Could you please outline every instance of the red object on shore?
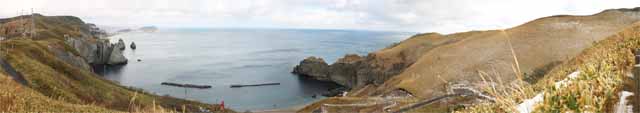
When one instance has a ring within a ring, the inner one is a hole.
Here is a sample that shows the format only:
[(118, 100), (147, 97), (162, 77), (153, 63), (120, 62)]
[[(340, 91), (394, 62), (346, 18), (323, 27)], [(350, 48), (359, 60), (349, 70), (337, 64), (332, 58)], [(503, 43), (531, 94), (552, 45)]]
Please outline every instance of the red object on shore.
[(223, 112), (225, 109), (224, 101), (221, 101), (220, 107)]

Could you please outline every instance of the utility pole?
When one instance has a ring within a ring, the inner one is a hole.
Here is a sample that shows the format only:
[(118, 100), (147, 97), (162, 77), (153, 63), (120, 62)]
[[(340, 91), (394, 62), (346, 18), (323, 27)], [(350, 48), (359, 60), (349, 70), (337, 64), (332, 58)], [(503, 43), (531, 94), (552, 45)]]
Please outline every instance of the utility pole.
[(19, 19), (20, 17), (20, 21), (22, 25), (20, 25), (22, 29), (22, 38), (28, 38), (26, 37), (27, 33), (27, 28), (25, 24), (27, 23), (24, 16), (25, 12), (24, 9), (21, 9)]
[(35, 37), (36, 33), (36, 29), (35, 16), (36, 16), (34, 12), (33, 8), (31, 8), (31, 26), (30, 30), (31, 36), (32, 41)]

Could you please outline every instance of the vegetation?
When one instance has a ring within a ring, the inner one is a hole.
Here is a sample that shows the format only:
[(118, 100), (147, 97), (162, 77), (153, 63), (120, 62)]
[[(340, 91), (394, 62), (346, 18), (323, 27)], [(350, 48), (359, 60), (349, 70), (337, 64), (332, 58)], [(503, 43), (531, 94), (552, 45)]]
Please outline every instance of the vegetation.
[(4, 73), (0, 73), (0, 104), (0, 112), (8, 112), (6, 111), (15, 112), (115, 112), (115, 111), (92, 105), (83, 105), (73, 104), (58, 100), (52, 99), (40, 93), (22, 85), (17, 83)]
[[(420, 34), (369, 55), (376, 56), (372, 58), (381, 68), (376, 69), (382, 69), (398, 62), (410, 65), (400, 73), (389, 78), (382, 84), (375, 84), (375, 88), (361, 92), (357, 89), (349, 93), (363, 94), (355, 97), (370, 98), (381, 96), (399, 89), (405, 90), (414, 97), (410, 98), (429, 99), (450, 93), (447, 88), (450, 82), (470, 85), (474, 88), (487, 88), (483, 91), (496, 98), (494, 102), (488, 102), (461, 109), (457, 106), (441, 106), (437, 104), (457, 105), (467, 105), (481, 101), (476, 99), (467, 101), (462, 100), (460, 104), (454, 99), (444, 99), (421, 108), (414, 109), (413, 112), (421, 112), (437, 110), (456, 110), (463, 113), (468, 112), (516, 112), (516, 107), (525, 100), (544, 93), (543, 99), (545, 103), (540, 104), (535, 108), (541, 112), (610, 112), (611, 104), (617, 100), (616, 95), (623, 86), (624, 81), (629, 81), (622, 76), (629, 71), (632, 55), (630, 50), (637, 47), (635, 34), (640, 31), (635, 28), (628, 28), (639, 20), (630, 15), (638, 14), (637, 10), (613, 9), (592, 15), (576, 16), (554, 16), (537, 19), (515, 27), (502, 30), (474, 31), (442, 35), (434, 33)], [(576, 71), (580, 71), (579, 77), (569, 80), (572, 84), (559, 88), (555, 88), (555, 83), (566, 78), (568, 74)], [(310, 105), (311, 109), (317, 108), (315, 103)], [(316, 103), (328, 103), (325, 101), (320, 101)]]
[[(485, 89), (485, 90), (499, 99), (496, 103), (487, 103), (478, 105), (458, 112), (476, 112), (480, 113), (493, 112), (516, 112), (516, 106), (524, 100), (531, 98), (535, 95), (540, 93), (544, 93), (544, 100), (535, 106), (535, 112), (549, 112), (554, 113), (577, 112), (612, 112), (613, 104), (618, 101), (618, 94), (624, 87), (625, 74), (630, 72), (634, 59), (633, 53), (634, 49), (640, 48), (640, 24), (637, 24), (617, 34), (597, 43), (592, 47), (583, 51), (580, 55), (568, 62), (554, 68), (539, 81), (535, 84), (529, 85), (521, 81), (513, 86), (497, 86)], [(561, 80), (565, 80), (570, 73), (578, 71), (581, 72), (576, 79), (566, 79), (569, 82), (562, 88), (557, 88), (556, 83)]]

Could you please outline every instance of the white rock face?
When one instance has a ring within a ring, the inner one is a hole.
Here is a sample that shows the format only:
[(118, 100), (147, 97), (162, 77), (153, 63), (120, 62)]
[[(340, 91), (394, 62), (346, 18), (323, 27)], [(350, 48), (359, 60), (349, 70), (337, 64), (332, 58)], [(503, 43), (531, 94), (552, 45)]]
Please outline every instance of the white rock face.
[(97, 63), (101, 62), (98, 59), (98, 54), (96, 54), (98, 50), (97, 44), (93, 43), (90, 43), (90, 42), (83, 39), (69, 38), (67, 38), (65, 43), (75, 49), (80, 55), (86, 59), (87, 63)]
[(123, 51), (124, 50), (119, 48), (124, 48), (124, 43), (121, 44), (119, 43), (115, 45), (112, 50), (108, 62), (107, 60), (107, 64), (112, 65), (122, 64), (126, 64), (128, 60), (122, 53)]

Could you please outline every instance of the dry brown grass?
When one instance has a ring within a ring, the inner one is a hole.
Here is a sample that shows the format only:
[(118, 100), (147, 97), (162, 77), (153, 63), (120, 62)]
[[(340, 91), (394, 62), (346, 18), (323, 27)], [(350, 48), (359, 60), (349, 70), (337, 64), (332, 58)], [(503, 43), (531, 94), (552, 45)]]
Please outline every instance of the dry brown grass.
[(22, 85), (17, 83), (12, 79), (8, 76), (3, 73), (0, 73), (0, 104), (0, 112), (117, 112), (115, 111), (93, 105), (87, 105), (73, 104), (66, 102), (50, 98), (40, 93)]
[[(609, 10), (594, 15), (582, 16), (556, 16), (541, 18), (510, 29), (486, 31), (476, 31), (444, 35), (434, 33), (417, 35), (398, 44), (373, 53), (379, 65), (393, 64), (395, 62), (409, 62), (413, 64), (398, 75), (393, 77), (373, 90), (369, 89), (363, 90), (356, 90), (359, 97), (375, 96), (399, 89), (407, 90), (420, 98), (428, 98), (443, 94), (444, 89), (443, 84), (447, 81), (468, 80), (473, 83), (485, 81), (499, 84), (484, 90), (497, 98), (497, 104), (481, 104), (466, 111), (483, 112), (509, 112), (514, 110), (516, 104), (533, 96), (545, 88), (535, 84), (523, 82), (523, 79), (535, 83), (543, 83), (551, 78), (547, 77), (538, 80), (544, 75), (555, 77), (560, 77), (551, 80), (562, 79), (577, 68), (569, 68), (565, 62), (577, 56), (586, 49), (590, 47), (596, 42), (607, 38), (630, 26), (640, 18), (633, 17), (640, 12), (621, 10)], [(562, 74), (560, 70), (567, 71)], [(323, 103), (323, 101), (312, 104)]]
[(509, 48), (511, 43), (514, 53), (518, 55), (520, 71), (522, 74), (521, 78), (526, 78), (537, 69), (559, 61), (566, 61), (576, 56), (583, 50), (591, 46), (594, 41), (601, 40), (619, 31), (637, 21), (632, 15), (640, 12), (629, 13), (617, 11), (609, 11), (589, 16), (559, 16), (542, 18), (504, 31), (510, 35), (510, 40), (505, 36), (503, 32), (497, 30), (489, 31), (479, 31), (447, 35), (443, 36), (448, 38), (465, 37), (460, 41), (436, 47), (422, 54), (415, 63), (406, 69), (400, 74), (389, 79), (380, 87), (376, 91), (382, 93), (388, 92), (397, 89), (404, 89), (420, 97), (430, 97), (442, 94), (442, 80), (434, 79), (439, 75), (447, 81), (467, 80), (472, 81), (481, 81), (477, 76), (477, 70), (491, 70), (491, 76), (500, 76), (495, 78), (499, 78), (505, 81), (510, 81), (518, 79), (511, 66), (514, 63), (511, 57), (512, 52)]
[[(624, 74), (628, 72), (633, 64), (633, 55), (632, 50), (640, 47), (640, 24), (634, 24), (633, 26), (607, 38), (607, 39), (597, 43), (592, 47), (584, 51), (574, 59), (560, 66), (555, 68), (540, 81), (534, 85), (517, 86), (503, 95), (495, 95), (505, 101), (499, 101), (495, 103), (487, 103), (478, 105), (460, 112), (512, 112), (516, 105), (524, 99), (531, 98), (535, 94), (545, 92), (544, 101), (536, 106), (536, 112), (556, 112), (560, 113), (571, 112), (612, 112), (613, 103), (618, 101), (617, 94), (623, 87)], [(566, 78), (568, 74), (577, 70), (581, 72), (579, 76), (575, 79), (569, 79), (570, 83), (560, 89), (556, 88), (555, 83)], [(520, 92), (515, 89), (527, 89), (532, 91)]]

